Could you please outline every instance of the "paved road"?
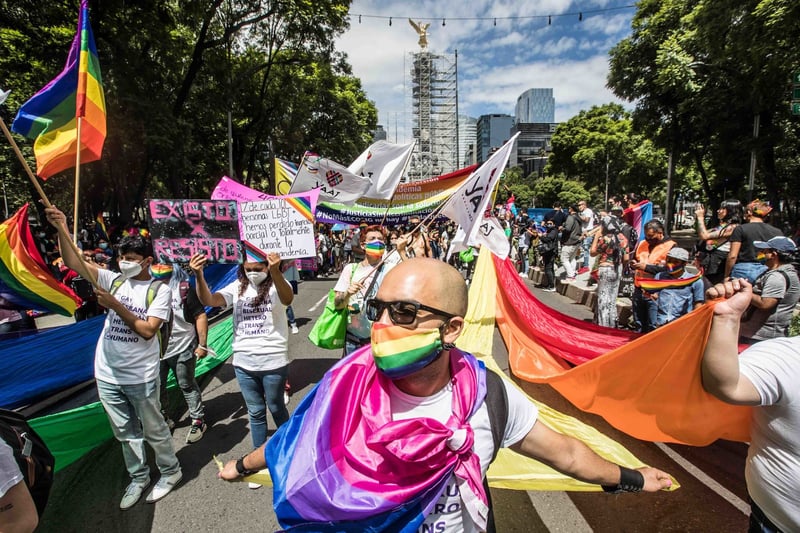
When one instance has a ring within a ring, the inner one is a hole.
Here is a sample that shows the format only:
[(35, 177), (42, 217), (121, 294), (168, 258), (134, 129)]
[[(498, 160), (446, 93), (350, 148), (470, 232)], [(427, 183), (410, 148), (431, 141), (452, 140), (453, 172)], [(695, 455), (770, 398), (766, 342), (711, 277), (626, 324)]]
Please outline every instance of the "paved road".
[[(38, 532), (174, 532), (273, 531), (279, 528), (271, 508), (271, 491), (267, 488), (251, 490), (243, 483), (228, 484), (217, 479), (212, 454), (224, 459), (237, 457), (250, 449), (247, 415), (230, 363), (225, 364), (203, 384), (208, 420), (213, 426), (202, 440), (192, 445), (183, 444), (189, 421), (182, 418), (175, 431), (175, 442), (185, 479), (172, 495), (153, 505), (142, 502), (126, 512), (119, 511), (118, 504), (128, 480), (117, 441), (105, 444), (58, 474), (47, 510)], [(703, 448), (647, 443), (632, 439), (608, 426), (601, 418), (578, 411), (547, 385), (522, 384), (530, 395), (569, 415), (577, 417), (620, 442), (647, 463), (670, 471), (683, 486), (674, 493), (613, 495), (552, 492), (546, 493), (503, 490), (492, 490), (499, 532), (670, 531), (745, 531), (747, 522), (746, 494), (743, 473), (746, 450), (743, 444), (722, 441)], [(339, 357), (339, 353), (318, 349), (305, 338), (335, 280), (331, 278), (302, 282), (294, 307), (301, 333), (290, 337), (291, 375), (296, 393), (290, 405), (291, 410)], [(590, 319), (590, 310), (558, 294), (531, 290), (549, 305), (574, 316)], [(502, 369), (507, 370), (507, 352), (497, 332), (494, 341), (495, 356)]]

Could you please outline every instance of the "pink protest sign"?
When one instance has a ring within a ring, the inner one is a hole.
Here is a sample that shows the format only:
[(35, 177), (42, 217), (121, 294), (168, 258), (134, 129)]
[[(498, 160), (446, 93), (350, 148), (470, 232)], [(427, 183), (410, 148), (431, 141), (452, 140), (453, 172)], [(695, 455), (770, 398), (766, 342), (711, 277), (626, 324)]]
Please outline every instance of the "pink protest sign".
[(148, 202), (148, 217), (155, 258), (158, 262), (188, 262), (193, 254), (204, 253), (212, 263), (242, 263), (242, 251), (239, 236), (238, 219), (239, 215), (238, 204), (235, 200), (221, 200), (155, 199)]

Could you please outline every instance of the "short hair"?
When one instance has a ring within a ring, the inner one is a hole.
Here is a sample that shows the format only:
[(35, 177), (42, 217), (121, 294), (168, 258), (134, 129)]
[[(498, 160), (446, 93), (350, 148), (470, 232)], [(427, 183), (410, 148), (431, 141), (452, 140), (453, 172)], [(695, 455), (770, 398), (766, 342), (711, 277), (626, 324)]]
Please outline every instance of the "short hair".
[(561, 202), (557, 200), (553, 203), (553, 207), (554, 209), (556, 208), (560, 209), (562, 206)]
[(127, 253), (134, 253), (142, 256), (143, 257), (153, 257), (153, 249), (150, 240), (138, 235), (130, 235), (122, 238), (119, 243), (118, 248), (119, 255), (123, 255)]
[(658, 219), (652, 219), (646, 223), (643, 228), (646, 233), (649, 230), (653, 230), (661, 233), (665, 233), (665, 229), (663, 224)]
[(360, 242), (362, 243), (366, 242), (366, 237), (368, 233), (373, 232), (380, 232), (384, 240), (386, 239), (387, 235), (386, 230), (383, 226), (377, 225), (371, 225), (363, 228), (360, 234)]

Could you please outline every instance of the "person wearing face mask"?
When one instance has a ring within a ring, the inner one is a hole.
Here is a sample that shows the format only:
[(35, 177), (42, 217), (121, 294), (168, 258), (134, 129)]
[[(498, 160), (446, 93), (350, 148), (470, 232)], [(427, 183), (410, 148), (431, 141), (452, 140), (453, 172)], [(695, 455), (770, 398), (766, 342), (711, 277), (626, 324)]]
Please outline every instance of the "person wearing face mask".
[(686, 265), (689, 261), (689, 251), (679, 247), (673, 247), (666, 255), (666, 266), (667, 270), (656, 274), (655, 279), (674, 281), (675, 285), (665, 287), (657, 292), (657, 309), (656, 326), (659, 327), (680, 317), (694, 309), (700, 307), (705, 301), (705, 288), (701, 277), (697, 276), (686, 270)]
[[(358, 348), (369, 343), (371, 322), (362, 311), (365, 300), (371, 297), (377, 292), (384, 277), (397, 263), (397, 254), (386, 255), (386, 230), (381, 226), (374, 225), (364, 228), (361, 232), (360, 247), (364, 249), (365, 257), (361, 262), (347, 264), (343, 267), (338, 280), (333, 289), (335, 293), (334, 303), (337, 309), (349, 308), (349, 319), (346, 330), (344, 355), (351, 353)], [(388, 260), (384, 261), (385, 255)]]
[[(189, 265), (196, 275), (196, 291), (201, 303), (206, 306), (227, 308), (233, 306), (233, 366), (249, 415), (251, 439), (255, 449), (267, 441), (267, 410), (271, 414), (275, 424), (278, 428), (288, 420), (289, 415), (284, 398), (284, 392), (288, 374), (288, 323), (286, 309), (292, 302), (294, 296), (291, 286), (282, 275), (280, 255), (269, 252), (266, 263), (245, 261), (239, 268), (236, 280), (212, 294), (202, 272), (208, 258), (202, 254), (194, 255), (190, 260)], [(250, 488), (257, 489), (260, 485), (251, 483)]]
[(657, 273), (666, 270), (666, 255), (676, 244), (672, 239), (665, 239), (665, 232), (663, 224), (657, 220), (649, 220), (644, 227), (644, 239), (640, 240), (635, 249), (634, 257), (629, 266), (634, 272), (634, 291), (632, 297), (634, 328), (643, 333), (651, 332), (656, 326), (657, 303), (654, 296), (642, 290), (640, 285), (643, 280), (654, 278)]
[[(328, 371), (303, 404), (308, 408), (297, 412), (267, 445), (225, 465), (218, 477), (229, 481), (268, 465), (274, 484), (274, 509), (282, 528), (302, 524), (309, 530), (322, 523), (326, 530), (488, 531), (494, 531), (485, 474), (499, 447), (506, 447), (545, 463), (562, 472), (613, 491), (657, 491), (671, 486), (669, 474), (647, 466), (632, 471), (603, 459), (577, 439), (557, 433), (538, 421), (538, 409), (515, 386), (488, 371), (474, 356), (454, 346), (464, 327), (468, 292), (459, 271), (433, 258), (415, 258), (400, 264), (388, 273), (376, 296), (367, 301), (365, 311), (373, 321), (370, 344), (358, 350)], [(501, 418), (494, 409), (498, 402), (505, 404), (507, 414)]]
[(789, 237), (778, 236), (765, 241), (756, 241), (752, 243), (758, 254), (757, 259), (762, 260), (766, 269), (754, 282), (750, 305), (742, 318), (740, 332), (742, 342), (748, 344), (772, 338), (788, 336), (789, 330), (795, 307), (800, 298), (800, 280), (797, 272), (792, 263), (797, 247)]
[(126, 467), (131, 479), (119, 506), (124, 510), (135, 505), (150, 483), (150, 469), (146, 461), (145, 441), (152, 447), (161, 476), (145, 499), (151, 504), (166, 496), (182, 479), (181, 467), (175, 453), (169, 428), (162, 415), (159, 397), (159, 360), (161, 352), (157, 335), (163, 322), (170, 319), (171, 305), (171, 291), (166, 284), (157, 284), (157, 292), (148, 306), (148, 296), (153, 280), (148, 270), (153, 261), (152, 247), (149, 241), (138, 235), (123, 238), (119, 244), (119, 273), (98, 268), (95, 263), (84, 262), (70, 242), (64, 214), (54, 206), (45, 209), (48, 220), (54, 227), (64, 227), (59, 233), (59, 242), (65, 264), (77, 272), (84, 267), (97, 282), (95, 290), (98, 304), (109, 310), (96, 348), (94, 370), (99, 398), (105, 410), (115, 437), (121, 443)]

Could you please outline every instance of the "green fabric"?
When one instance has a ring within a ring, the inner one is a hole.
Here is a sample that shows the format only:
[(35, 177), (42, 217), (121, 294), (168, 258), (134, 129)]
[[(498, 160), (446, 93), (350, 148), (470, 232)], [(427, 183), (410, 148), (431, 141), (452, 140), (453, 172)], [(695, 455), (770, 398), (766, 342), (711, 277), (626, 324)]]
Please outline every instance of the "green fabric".
[(308, 337), (313, 344), (324, 349), (340, 349), (344, 346), (346, 332), (348, 313), (347, 308), (340, 309), (336, 309), (334, 301), (335, 299), (335, 292), (332, 288), (329, 293), (326, 305), (321, 315), (317, 320)]
[[(106, 415), (100, 402), (98, 401), (88, 405), (62, 412), (29, 420), (30, 424), (46, 443), (56, 459), (56, 472), (78, 460), (84, 455), (107, 440), (114, 437)], [(201, 376), (224, 362), (231, 356), (233, 332), (231, 316), (224, 320), (211, 326), (208, 337), (208, 344), (216, 354), (207, 356), (197, 361), (195, 376)], [(177, 387), (174, 375), (170, 373), (168, 388)]]

